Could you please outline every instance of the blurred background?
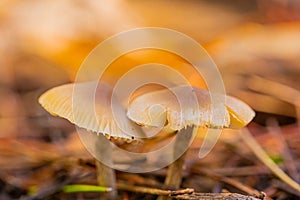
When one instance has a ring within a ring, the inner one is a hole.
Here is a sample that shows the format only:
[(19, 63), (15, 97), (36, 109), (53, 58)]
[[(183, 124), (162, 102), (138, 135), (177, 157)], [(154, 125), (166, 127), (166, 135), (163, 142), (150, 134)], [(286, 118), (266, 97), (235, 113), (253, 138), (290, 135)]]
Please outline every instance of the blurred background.
[[(51, 87), (74, 81), (79, 67), (91, 50), (102, 41), (115, 34), (129, 29), (149, 26), (169, 28), (182, 32), (199, 42), (209, 53), (217, 65), (223, 77), (227, 93), (243, 100), (251, 106), (258, 114), (249, 127), (260, 142), (269, 153), (285, 161), (284, 153), (286, 149), (268, 127), (276, 127), (287, 141), (295, 162), (299, 160), (300, 139), (297, 118), (300, 114), (300, 1), (292, 0), (237, 0), (225, 1), (221, 0), (199, 1), (126, 1), (116, 0), (108, 1), (78, 0), (45, 1), (31, 0), (1, 0), (0, 5), (0, 178), (4, 185), (11, 184), (18, 188), (10, 195), (4, 187), (0, 187), (0, 191), (4, 199), (17, 197), (26, 191), (29, 186), (38, 184), (53, 173), (53, 168), (41, 177), (30, 170), (50, 160), (57, 159), (63, 156), (89, 157), (77, 138), (73, 125), (62, 119), (52, 117), (43, 110), (37, 101), (40, 94)], [(180, 65), (181, 59), (155, 54), (161, 62), (175, 65), (184, 72), (185, 66)], [(153, 54), (137, 55), (125, 58), (127, 67), (146, 60)], [(276, 191), (270, 189), (268, 179), (264, 187), (251, 179), (244, 182), (254, 187), (258, 184), (261, 189), (269, 189), (270, 195), (278, 195)], [(124, 63), (118, 60), (114, 65), (121, 68)], [(197, 80), (193, 80), (195, 84), (202, 85)], [(203, 190), (213, 192), (210, 187)], [(213, 154), (218, 157), (217, 149)], [(300, 167), (299, 162), (293, 167)], [(294, 170), (295, 178), (298, 173)], [(236, 160), (232, 163), (237, 164)]]

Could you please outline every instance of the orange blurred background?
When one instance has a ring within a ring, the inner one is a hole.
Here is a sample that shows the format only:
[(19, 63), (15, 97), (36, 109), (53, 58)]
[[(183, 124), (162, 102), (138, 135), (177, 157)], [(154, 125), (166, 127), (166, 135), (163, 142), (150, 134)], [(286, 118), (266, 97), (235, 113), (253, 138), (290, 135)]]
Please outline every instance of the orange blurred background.
[[(286, 140), (295, 158), (299, 157), (299, 129), (298, 125), (300, 114), (300, 1), (284, 0), (231, 0), (175, 1), (167, 0), (157, 1), (117, 0), (105, 1), (83, 0), (0, 0), (0, 183), (2, 179), (26, 189), (34, 185), (39, 185), (56, 176), (55, 170), (69, 168), (64, 165), (70, 160), (75, 162), (74, 167), (78, 167), (78, 158), (91, 158), (78, 139), (74, 126), (65, 120), (48, 114), (38, 103), (39, 96), (48, 89), (66, 83), (74, 82), (78, 70), (83, 61), (98, 44), (117, 33), (135, 28), (148, 27), (162, 27), (178, 31), (194, 39), (205, 48), (220, 70), (227, 93), (243, 100), (256, 111), (256, 117), (249, 127), (260, 143), (269, 154), (286, 160), (287, 166), (293, 162), (282, 155), (287, 149)], [(153, 62), (164, 64), (172, 67), (185, 75), (194, 86), (205, 87), (205, 83), (188, 62), (180, 57), (164, 51), (156, 50), (140, 50), (121, 56), (112, 63), (104, 80), (113, 84), (128, 70), (138, 65)], [(227, 167), (252, 164), (255, 168), (263, 166), (254, 157), (233, 130), (227, 129), (222, 133), (223, 145), (220, 141), (206, 159), (200, 160), (196, 154), (188, 162), (189, 167), (198, 162), (209, 169), (218, 167), (222, 170)], [(275, 192), (269, 171), (267, 171), (264, 178), (269, 181), (267, 185), (262, 179), (262, 174), (246, 176), (242, 182), (255, 188), (257, 183), (269, 188), (269, 193)], [(203, 179), (193, 175), (201, 190), (211, 192), (218, 188), (223, 188), (223, 183), (216, 186), (211, 180), (200, 183)], [(230, 169), (227, 174), (231, 176), (233, 171)], [(200, 145), (197, 140), (195, 147)], [(237, 159), (244, 159), (239, 163)], [(249, 170), (256, 174), (256, 170)]]
[[(0, 137), (30, 137), (51, 140), (49, 132), (54, 135), (72, 129), (65, 121), (51, 118), (37, 103), (37, 99), (42, 92), (54, 86), (74, 81), (78, 70), (81, 64), (94, 47), (104, 40), (116, 34), (133, 28), (148, 27), (160, 27), (173, 29), (189, 36), (199, 42), (209, 53), (217, 65), (223, 77), (227, 93), (240, 98), (262, 114), (255, 118), (260, 122), (264, 123), (264, 114), (288, 117), (287, 123), (295, 122), (299, 105), (294, 96), (299, 98), (300, 52), (300, 40), (299, 5), (298, 1), (265, 1), (261, 0), (253, 1), (231, 1), (230, 3), (219, 0), (207, 1), (125, 1), (117, 0), (109, 1), (75, 0), (50, 1), (26, 0), (22, 1), (12, 0), (2, 0), (0, 4)], [(196, 86), (205, 87), (203, 80), (184, 59), (166, 52), (160, 51), (143, 50), (125, 55), (117, 59), (111, 66), (107, 80), (114, 82), (127, 70), (137, 65), (154, 61), (171, 66), (184, 74)], [(292, 94), (286, 92), (287, 88), (292, 90)]]

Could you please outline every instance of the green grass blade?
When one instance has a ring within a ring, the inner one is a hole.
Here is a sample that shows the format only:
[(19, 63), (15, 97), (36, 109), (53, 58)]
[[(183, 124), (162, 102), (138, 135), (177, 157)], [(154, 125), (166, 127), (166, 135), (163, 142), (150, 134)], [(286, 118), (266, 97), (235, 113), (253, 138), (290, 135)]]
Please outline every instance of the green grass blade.
[(81, 185), (75, 184), (77, 185), (67, 185), (63, 186), (61, 190), (66, 193), (70, 193), (83, 192), (108, 192), (112, 190), (111, 188), (99, 186), (91, 185)]

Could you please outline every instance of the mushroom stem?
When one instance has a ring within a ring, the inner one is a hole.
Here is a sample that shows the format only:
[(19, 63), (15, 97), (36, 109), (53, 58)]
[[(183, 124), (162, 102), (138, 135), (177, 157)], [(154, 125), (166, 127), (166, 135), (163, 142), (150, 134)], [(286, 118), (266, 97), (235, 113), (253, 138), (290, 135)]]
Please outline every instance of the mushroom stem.
[[(182, 180), (183, 166), (184, 164), (187, 151), (186, 151), (192, 138), (193, 131), (193, 127), (187, 127), (187, 128), (180, 130), (177, 134), (174, 146), (174, 150), (173, 157), (176, 159), (168, 168), (167, 174), (164, 185), (166, 189), (175, 189), (173, 190), (179, 189)], [(160, 200), (164, 200), (169, 198), (165, 196), (161, 196), (157, 199)]]
[(186, 152), (173, 163), (168, 167), (167, 175), (164, 183), (165, 187), (169, 189), (179, 189), (181, 183), (182, 175), (182, 169), (185, 161), (186, 153)]
[[(100, 161), (96, 159), (95, 162), (96, 162), (96, 166), (97, 180), (99, 185), (101, 186), (108, 187), (112, 189), (112, 191), (105, 193), (101, 194), (101, 198), (99, 199), (106, 200), (112, 200), (117, 199), (116, 181), (115, 170), (111, 168)], [(110, 143), (105, 142), (101, 142), (101, 140), (106, 139), (103, 135), (99, 135), (100, 139), (95, 141), (96, 149), (97, 154), (101, 156), (101, 158), (105, 158), (107, 164), (112, 164), (112, 148)]]
[(107, 187), (112, 188), (112, 192), (111, 190), (110, 192), (101, 194), (101, 200), (108, 199), (116, 199), (117, 195), (116, 188), (115, 174), (114, 170), (108, 167), (102, 163), (100, 161), (96, 160), (97, 177), (97, 181), (100, 186), (104, 186)]

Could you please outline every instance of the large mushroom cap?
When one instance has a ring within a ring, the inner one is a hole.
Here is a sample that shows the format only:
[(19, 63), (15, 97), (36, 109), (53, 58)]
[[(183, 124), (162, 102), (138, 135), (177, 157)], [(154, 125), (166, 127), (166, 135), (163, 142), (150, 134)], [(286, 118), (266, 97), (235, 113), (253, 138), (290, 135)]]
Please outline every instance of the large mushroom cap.
[[(255, 114), (253, 110), (245, 103), (233, 97), (226, 96), (224, 100), (225, 104), (221, 103), (214, 107), (214, 116), (212, 109), (212, 102), (211, 98), (219, 98), (220, 102), (222, 102), (221, 95), (210, 94), (208, 91), (199, 88), (187, 86), (179, 86), (173, 88), (150, 92), (137, 97), (131, 101), (128, 109), (127, 116), (133, 121), (141, 125), (158, 127), (161, 126), (167, 122), (171, 130), (179, 130), (184, 127), (193, 125), (201, 127), (218, 128), (228, 127), (235, 128), (241, 128), (250, 122), (253, 118)], [(197, 103), (195, 104), (193, 99), (196, 99)]]
[[(126, 118), (117, 124), (112, 113), (111, 99), (112, 95), (112, 90), (109, 85), (102, 83), (98, 84), (95, 82), (89, 82), (85, 83), (67, 84), (53, 88), (44, 93), (39, 99), (39, 103), (52, 115), (59, 116), (68, 120), (79, 127), (86, 129), (90, 131), (103, 134), (107, 137), (122, 138), (122, 139), (131, 140), (133, 139), (133, 135), (138, 136), (138, 131), (133, 123)], [(121, 124), (122, 130), (119, 128)]]

